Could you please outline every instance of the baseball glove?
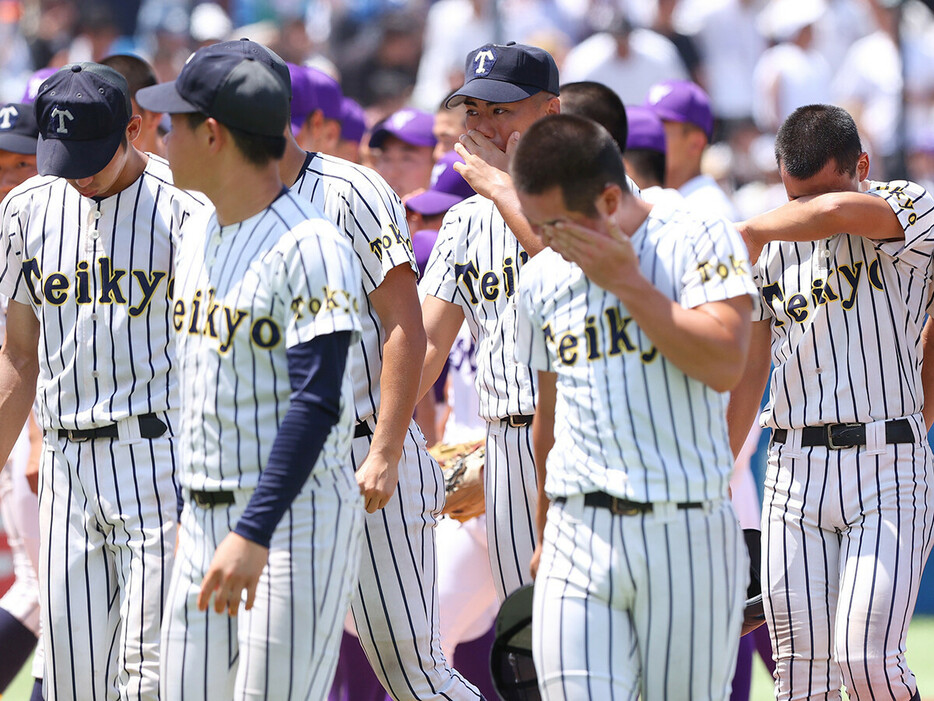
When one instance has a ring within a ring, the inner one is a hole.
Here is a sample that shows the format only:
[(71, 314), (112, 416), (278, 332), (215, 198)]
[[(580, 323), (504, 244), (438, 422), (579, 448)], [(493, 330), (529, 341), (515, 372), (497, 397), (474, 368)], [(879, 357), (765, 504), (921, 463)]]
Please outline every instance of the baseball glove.
[(438, 444), (429, 451), (441, 466), (445, 482), (446, 502), (442, 513), (463, 522), (484, 512), (483, 468), (485, 457), (485, 445), (483, 440), (451, 445)]
[(765, 622), (761, 590), (760, 566), (761, 548), (761, 532), (756, 529), (744, 529), (744, 536), (750, 560), (750, 580), (747, 590), (747, 597), (744, 607), (744, 617), (741, 634), (744, 635), (755, 630)]

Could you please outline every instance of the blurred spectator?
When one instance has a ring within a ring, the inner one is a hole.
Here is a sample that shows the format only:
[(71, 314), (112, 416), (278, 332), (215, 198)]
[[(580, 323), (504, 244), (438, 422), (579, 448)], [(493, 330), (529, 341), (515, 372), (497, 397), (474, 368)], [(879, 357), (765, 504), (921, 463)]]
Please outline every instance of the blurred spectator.
[[(910, 143), (911, 135), (917, 133), (929, 123), (931, 118), (930, 106), (934, 88), (934, 53), (929, 35), (922, 32), (909, 32), (909, 22), (898, 26), (903, 6), (895, 0), (868, 0), (877, 29), (851, 46), (833, 82), (833, 100), (851, 113), (856, 121), (868, 151), (874, 156), (871, 177), (875, 179), (902, 177), (904, 164), (900, 162), (900, 150)], [(926, 16), (930, 26), (930, 14), (925, 8), (918, 8), (920, 16)], [(901, 140), (902, 133), (909, 135), (909, 142)]]
[(626, 17), (617, 12), (611, 19), (604, 30), (593, 35), (569, 51), (561, 69), (562, 78), (567, 82), (592, 81), (602, 83), (614, 90), (624, 103), (641, 103), (645, 98), (651, 85), (666, 80), (687, 78), (687, 71), (674, 45), (667, 39), (649, 29), (633, 28)]
[(300, 146), (307, 151), (320, 152), (336, 156), (341, 133), (342, 102), (343, 98), (340, 86), (337, 81), (318, 69), (289, 63), (288, 65), (292, 81), (291, 123), (293, 135)]
[(86, 61), (98, 61), (111, 53), (113, 44), (120, 35), (120, 29), (116, 22), (112, 6), (102, 0), (95, 0), (81, 4), (77, 20), (78, 32), (68, 45), (48, 62), (55, 65)]
[(713, 112), (724, 124), (724, 133), (729, 134), (743, 125), (751, 123), (753, 112), (753, 70), (767, 44), (755, 25), (762, 0), (715, 0), (705, 6), (706, 10), (695, 19), (696, 27), (695, 37), (702, 59), (702, 82), (710, 96)]
[(400, 11), (385, 15), (379, 22), (365, 27), (349, 46), (338, 51), (334, 56), (341, 78), (343, 91), (366, 107), (378, 104), (386, 105), (386, 109), (393, 110), (404, 106), (407, 102), (415, 83), (422, 46), (423, 23), (421, 17), (414, 13)]
[(695, 39), (687, 34), (681, 32), (676, 25), (674, 15), (680, 0), (657, 0), (657, 13), (651, 28), (655, 32), (671, 41), (677, 50), (683, 64), (687, 70), (690, 78), (695, 82), (700, 82), (701, 76), (701, 59)]
[(206, 45), (227, 40), (230, 36), (233, 26), (231, 19), (223, 8), (215, 2), (204, 2), (195, 6), (191, 13), (190, 22), (190, 34), (194, 43), (193, 50)]
[(465, 131), (464, 116), (461, 111), (447, 109), (445, 105), (447, 97), (436, 110), (434, 117), (433, 134), (437, 142), (433, 156), (436, 163), (446, 154), (454, 150), (454, 145)]
[(341, 102), (340, 135), (336, 155), (341, 158), (359, 164), (361, 161), (360, 146), (366, 131), (365, 115), (362, 107), (350, 97), (343, 97)]
[(786, 118), (799, 106), (830, 102), (831, 71), (824, 57), (814, 48), (814, 25), (826, 11), (824, 0), (772, 0), (759, 16), (759, 31), (778, 43), (763, 53), (755, 67), (753, 100), (756, 125), (764, 132), (775, 133)]
[(140, 108), (135, 97), (139, 89), (156, 85), (157, 81), (155, 74), (151, 66), (141, 58), (131, 55), (119, 54), (103, 58), (100, 62), (112, 68), (122, 75), (127, 81), (130, 95), (133, 115), (140, 115), (142, 122), (140, 132), (134, 145), (140, 150), (161, 156), (165, 156), (165, 147), (159, 130), (162, 114)]
[(429, 186), (434, 163), (433, 152), (436, 142), (433, 132), (434, 119), (432, 115), (415, 109), (405, 109), (394, 113), (375, 126), (369, 140), (369, 147), (372, 151), (373, 167), (387, 182), (392, 189), (404, 200), (408, 195), (425, 189)]

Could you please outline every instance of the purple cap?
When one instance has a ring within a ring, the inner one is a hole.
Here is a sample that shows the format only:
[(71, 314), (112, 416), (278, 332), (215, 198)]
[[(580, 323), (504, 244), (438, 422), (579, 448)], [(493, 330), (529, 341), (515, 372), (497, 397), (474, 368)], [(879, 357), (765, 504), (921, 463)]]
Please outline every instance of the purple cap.
[(292, 130), (296, 135), (310, 115), (320, 109), (326, 119), (341, 120), (343, 94), (338, 82), (322, 71), (315, 68), (288, 63), (292, 86), (291, 117)]
[(445, 212), (454, 205), (476, 194), (460, 173), (455, 170), (454, 164), (465, 162), (456, 152), (452, 151), (439, 158), (432, 171), (431, 182), (428, 190), (407, 200), (406, 204), (408, 208), (425, 216), (435, 216)]
[(426, 229), (417, 231), (412, 234), (412, 238), (413, 250), (419, 272), (419, 279), (427, 267), (433, 247), (436, 242), (438, 235), (438, 231)]
[(395, 112), (375, 126), (371, 135), (369, 143), (370, 148), (381, 148), (383, 143), (388, 136), (393, 136), (412, 146), (419, 146), (434, 147), (437, 141), (433, 133), (434, 115), (415, 109), (407, 108)]
[(626, 150), (633, 149), (646, 149), (666, 153), (666, 140), (663, 122), (653, 110), (643, 106), (625, 106), (628, 125), (628, 134), (626, 144)]
[(34, 104), (40, 85), (58, 70), (52, 67), (46, 67), (38, 70), (30, 76), (27, 82), (27, 86), (24, 94), (20, 102), (24, 104)]
[(654, 111), (662, 120), (691, 123), (702, 129), (710, 140), (712, 137), (714, 120), (708, 95), (701, 87), (690, 81), (675, 80), (662, 82), (654, 85), (650, 88), (645, 105)]
[(343, 97), (341, 107), (341, 133), (340, 138), (348, 141), (361, 142), (366, 130), (365, 113), (361, 105), (351, 98)]

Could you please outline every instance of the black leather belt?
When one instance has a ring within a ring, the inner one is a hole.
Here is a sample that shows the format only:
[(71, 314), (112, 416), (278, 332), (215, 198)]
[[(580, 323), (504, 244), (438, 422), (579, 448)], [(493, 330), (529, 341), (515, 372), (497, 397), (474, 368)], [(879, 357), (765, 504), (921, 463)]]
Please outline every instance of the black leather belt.
[[(66, 438), (74, 442), (80, 442), (104, 438), (118, 438), (118, 424), (112, 424), (88, 429), (73, 430), (69, 429), (58, 429), (58, 438)], [(138, 417), (140, 436), (147, 439), (157, 438), (164, 434), (167, 429), (167, 425), (152, 412)]]
[[(586, 506), (609, 509), (614, 515), (628, 516), (651, 513), (653, 509), (653, 502), (638, 502), (616, 497), (603, 492), (592, 492), (584, 495), (584, 502)], [(703, 508), (706, 502), (681, 502), (676, 504), (678, 509), (686, 509)], [(556, 497), (554, 501), (558, 503), (566, 503), (566, 497)]]
[(364, 421), (363, 421), (356, 424), (354, 432), (354, 438), (356, 438), (373, 435), (373, 431), (369, 425)]
[(220, 505), (226, 505), (233, 504), (235, 500), (233, 491), (213, 490), (209, 491), (197, 490), (189, 490), (191, 501), (204, 508), (209, 508)]
[(512, 415), (508, 416), (503, 420), (511, 427), (522, 427), (531, 426), (535, 415), (516, 414), (518, 415)]
[[(838, 449), (866, 445), (866, 424), (858, 423), (843, 423), (804, 427), (801, 431), (801, 447), (825, 447), (831, 449)], [(897, 419), (885, 422), (885, 443), (892, 444), (914, 443), (916, 439), (910, 421), (906, 419)], [(775, 443), (786, 443), (788, 431), (783, 429), (774, 429), (772, 438)]]

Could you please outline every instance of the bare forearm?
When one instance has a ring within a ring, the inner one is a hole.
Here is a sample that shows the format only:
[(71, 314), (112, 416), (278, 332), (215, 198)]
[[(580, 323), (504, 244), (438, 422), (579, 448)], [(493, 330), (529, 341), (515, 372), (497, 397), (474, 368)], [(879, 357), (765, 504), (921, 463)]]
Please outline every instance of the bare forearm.
[(742, 298), (704, 305), (699, 308), (686, 309), (664, 295), (636, 270), (631, 274), (620, 275), (620, 281), (613, 291), (622, 301), (638, 327), (653, 342), (653, 348), (640, 349), (648, 361), (654, 352), (659, 353), (686, 374), (720, 392), (731, 390), (740, 379), (748, 348), (751, 300)]
[(0, 423), (0, 466), (5, 464), (29, 415), (35, 396), (38, 366), (27, 361), (18, 361), (0, 350), (0, 415), (3, 419)]
[(731, 394), (727, 410), (727, 419), (731, 449), (734, 459), (739, 455), (749, 431), (756, 418), (769, 373), (770, 361), (769, 347), (770, 337), (769, 321), (753, 322), (749, 352), (743, 376)]
[(534, 256), (545, 248), (541, 240), (533, 231), (521, 208), (519, 200), (510, 180), (510, 185), (500, 187), (495, 190), (492, 198), (494, 203), (510, 230), (530, 257)]
[(383, 363), (380, 376), (380, 406), (379, 415), (370, 451), (380, 453), (392, 462), (397, 462), (401, 456), (404, 439), (414, 413), (426, 344), (424, 331), (420, 326), (410, 329), (398, 326), (389, 331), (383, 346)]
[(923, 414), (926, 426), (929, 431), (934, 423), (934, 320), (929, 317), (922, 332), (922, 355), (921, 378), (924, 401), (923, 406)]
[(786, 241), (793, 242), (822, 240), (840, 233), (847, 233), (877, 240), (890, 240), (904, 237), (904, 232), (894, 212), (885, 201), (880, 198), (857, 192), (839, 192), (801, 198), (741, 223), (737, 226), (752, 243), (762, 246), (771, 241)]

